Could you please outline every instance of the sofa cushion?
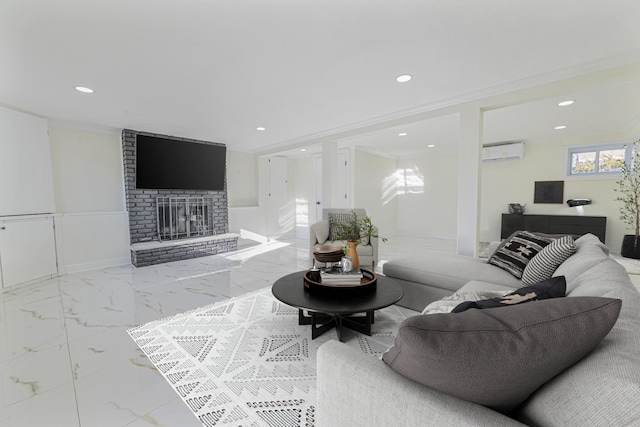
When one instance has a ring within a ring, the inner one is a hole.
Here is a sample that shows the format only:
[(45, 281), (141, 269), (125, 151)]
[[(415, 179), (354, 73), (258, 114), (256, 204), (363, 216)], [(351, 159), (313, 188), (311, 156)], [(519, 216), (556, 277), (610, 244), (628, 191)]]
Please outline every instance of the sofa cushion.
[[(609, 261), (616, 262), (609, 258), (609, 250), (597, 237), (591, 234), (587, 234), (575, 240), (576, 249), (576, 253), (559, 266), (554, 275), (564, 275), (567, 280), (567, 295), (571, 295), (574, 288), (578, 286), (576, 279), (582, 276), (584, 282), (591, 283), (588, 277), (588, 272), (599, 264)], [(598, 286), (604, 284), (598, 282), (593, 285)], [(620, 266), (622, 271), (625, 269)]]
[(576, 246), (573, 238), (567, 235), (557, 239), (545, 247), (527, 263), (522, 275), (522, 285), (529, 285), (552, 277), (557, 268), (567, 259), (576, 252)]
[[(438, 298), (451, 294), (458, 290), (472, 278), (492, 283), (508, 286), (515, 289), (521, 285), (520, 281), (506, 271), (489, 264), (486, 260), (468, 256), (462, 256), (432, 251), (425, 254), (402, 256), (387, 262), (383, 266), (383, 272), (385, 276), (391, 277), (421, 284), (449, 291)], [(420, 309), (424, 308), (426, 301)]]
[(554, 239), (549, 237), (546, 237), (525, 231), (519, 231), (512, 234), (509, 238), (505, 240), (504, 245), (498, 248), (488, 261), (488, 263), (494, 265), (507, 271), (519, 279), (521, 278), (524, 270), (528, 262), (546, 246), (551, 243)]
[(522, 287), (506, 295), (474, 301), (465, 301), (456, 306), (451, 313), (459, 313), (473, 308), (478, 309), (483, 309), (503, 307), (551, 298), (564, 297), (566, 290), (566, 282), (564, 276), (558, 276), (528, 286)]
[(605, 337), (615, 323), (620, 311), (621, 301), (617, 299), (590, 297), (557, 298), (496, 309), (470, 310), (455, 314), (418, 315), (407, 319), (401, 324), (393, 346), (383, 356), (383, 361), (400, 374), (426, 386), (504, 412), (511, 411), (543, 384), (584, 357)]

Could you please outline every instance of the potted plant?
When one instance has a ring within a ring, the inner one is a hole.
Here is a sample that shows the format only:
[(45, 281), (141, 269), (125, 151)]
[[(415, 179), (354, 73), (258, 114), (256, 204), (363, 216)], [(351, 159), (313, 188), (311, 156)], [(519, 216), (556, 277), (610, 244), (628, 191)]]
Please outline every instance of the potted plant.
[[(359, 268), (359, 260), (356, 249), (358, 244), (362, 242), (370, 243), (371, 238), (379, 238), (376, 226), (373, 225), (371, 218), (367, 216), (358, 219), (355, 211), (351, 209), (351, 214), (348, 221), (335, 224), (336, 229), (335, 234), (335, 240), (342, 240), (347, 242), (347, 248), (346, 255), (352, 258), (352, 262), (353, 268)], [(380, 239), (384, 242), (388, 241), (385, 237)]]
[(638, 151), (640, 140), (633, 143), (633, 158), (631, 164), (623, 164), (620, 179), (616, 182), (619, 187), (613, 190), (621, 194), (615, 200), (623, 202), (620, 208), (620, 219), (626, 224), (634, 228), (636, 234), (630, 234), (624, 235), (621, 248), (621, 256), (629, 258), (640, 259), (640, 151)]

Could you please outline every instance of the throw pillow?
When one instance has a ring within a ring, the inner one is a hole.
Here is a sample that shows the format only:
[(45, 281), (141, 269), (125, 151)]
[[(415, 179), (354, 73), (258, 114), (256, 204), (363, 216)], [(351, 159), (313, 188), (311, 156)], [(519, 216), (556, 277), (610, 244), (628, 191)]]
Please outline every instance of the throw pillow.
[(322, 244), (326, 242), (329, 237), (329, 231), (330, 229), (328, 220), (322, 220), (315, 224), (311, 226), (316, 238), (317, 243)]
[(353, 220), (353, 214), (349, 213), (328, 213), (329, 231), (329, 240), (334, 241), (343, 240), (340, 234), (340, 228), (339, 224), (346, 224)]
[(536, 255), (546, 246), (554, 240), (553, 238), (541, 236), (527, 231), (520, 231), (513, 234), (506, 240), (505, 244), (496, 251), (489, 260), (488, 263), (492, 264), (509, 272), (517, 278), (521, 279), (524, 269), (529, 261)]
[(569, 297), (543, 300), (533, 304), (524, 304), (497, 309), (470, 310), (457, 314), (418, 315), (407, 319), (401, 324), (393, 346), (382, 357), (383, 361), (399, 374), (433, 389), (504, 412), (509, 412), (525, 400), (542, 385), (587, 355), (607, 334), (616, 322), (621, 306), (622, 300), (597, 297)]
[(430, 303), (423, 309), (422, 314), (426, 315), (440, 313), (450, 313), (452, 310), (463, 302), (468, 301), (475, 301), (484, 300), (492, 298), (501, 297), (509, 293), (508, 291), (471, 290), (473, 291), (458, 291), (451, 295)]
[(576, 246), (573, 237), (567, 235), (559, 238), (542, 249), (538, 254), (534, 256), (526, 266), (522, 275), (522, 285), (528, 285), (552, 277), (557, 268), (567, 259), (576, 252)]
[(515, 291), (502, 296), (476, 301), (465, 301), (456, 306), (451, 313), (459, 313), (472, 308), (482, 309), (502, 307), (551, 298), (564, 297), (566, 293), (566, 280), (564, 276), (560, 276), (551, 278), (529, 286), (519, 288)]

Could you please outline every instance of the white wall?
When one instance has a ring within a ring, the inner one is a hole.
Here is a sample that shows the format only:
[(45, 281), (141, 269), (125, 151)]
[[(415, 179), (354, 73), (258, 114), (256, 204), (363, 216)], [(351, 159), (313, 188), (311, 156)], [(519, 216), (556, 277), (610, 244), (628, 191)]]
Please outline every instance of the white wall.
[[(241, 228), (261, 235), (274, 238), (283, 237), (293, 237), (295, 230), (295, 203), (291, 173), (291, 160), (286, 160), (283, 167), (287, 169), (286, 179), (287, 181), (283, 193), (269, 197), (269, 190), (270, 174), (269, 167), (269, 157), (256, 157), (257, 168), (256, 172), (257, 182), (257, 197), (258, 201), (256, 206), (230, 207), (229, 212), (230, 232), (239, 232)], [(235, 186), (233, 175), (228, 177), (228, 186)], [(236, 164), (232, 164), (232, 168), (240, 167)], [(236, 156), (234, 161), (243, 157)]]
[(257, 162), (257, 158), (254, 154), (238, 152), (227, 150), (227, 182), (228, 202), (229, 208), (248, 207), (258, 207), (258, 182), (257, 175), (258, 171)]
[[(617, 175), (596, 179), (589, 177), (566, 177), (567, 145), (557, 142), (549, 143), (525, 144), (524, 159), (483, 163), (482, 201), (481, 214), (481, 241), (497, 240), (500, 236), (501, 213), (508, 213), (508, 203), (526, 203), (525, 213), (536, 214), (577, 215), (577, 208), (570, 208), (565, 204), (533, 204), (534, 181), (564, 181), (564, 201), (573, 198), (591, 198), (594, 204), (584, 207), (584, 215), (607, 216), (606, 244), (612, 251), (619, 253), (623, 235), (627, 232), (619, 217), (619, 203), (614, 201), (617, 195), (614, 191)], [(588, 142), (577, 145), (588, 145)]]
[(398, 160), (397, 190), (398, 196), (398, 234), (450, 239), (456, 239), (457, 219), (458, 163), (457, 154), (436, 156), (427, 156), (418, 158)]
[(54, 191), (58, 213), (62, 214), (62, 228), (61, 232), (64, 264), (66, 272), (70, 272), (130, 263), (129, 246), (128, 217), (125, 206), (121, 143), (119, 133), (110, 133), (51, 126), (49, 132), (53, 170)]
[(397, 163), (395, 159), (381, 156), (355, 149), (353, 162), (354, 166), (353, 193), (351, 198), (355, 208), (365, 208), (382, 236), (396, 233), (398, 222), (398, 202), (395, 190)]

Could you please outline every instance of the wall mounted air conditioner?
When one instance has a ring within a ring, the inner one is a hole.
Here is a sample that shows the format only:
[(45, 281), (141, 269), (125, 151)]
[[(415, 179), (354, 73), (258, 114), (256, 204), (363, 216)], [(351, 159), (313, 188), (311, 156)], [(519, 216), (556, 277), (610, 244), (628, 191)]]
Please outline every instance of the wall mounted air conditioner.
[(524, 154), (524, 141), (510, 141), (508, 142), (503, 142), (487, 144), (483, 145), (482, 156), (482, 161), (510, 160), (508, 159), (522, 159)]

